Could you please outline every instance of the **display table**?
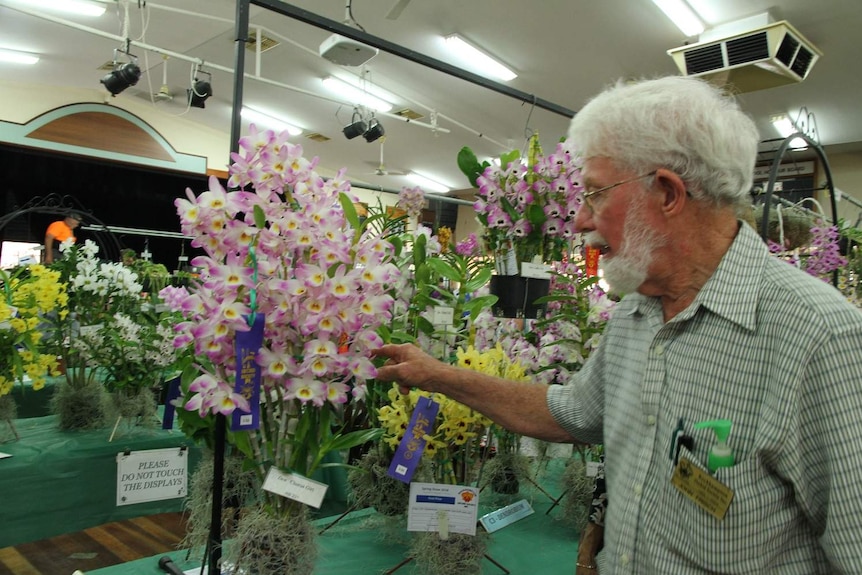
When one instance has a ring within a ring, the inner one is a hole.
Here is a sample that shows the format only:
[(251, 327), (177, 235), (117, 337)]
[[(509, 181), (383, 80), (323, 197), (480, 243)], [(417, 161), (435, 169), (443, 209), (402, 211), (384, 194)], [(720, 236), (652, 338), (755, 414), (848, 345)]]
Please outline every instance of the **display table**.
[(165, 512), (182, 511), (183, 499), (174, 499), (116, 507), (117, 454), (127, 450), (134, 451), (189, 446), (188, 469), (190, 475), (200, 459), (201, 452), (178, 430), (162, 430), (157, 427), (131, 427), (121, 424), (113, 441), (108, 443), (111, 428), (83, 431), (59, 431), (55, 415), (15, 420), (15, 426), (21, 440), (0, 445), (0, 452), (12, 454), (12, 458), (0, 459), (0, 488), (3, 509), (0, 524), (0, 548), (80, 530), (118, 520)]
[[(526, 489), (519, 496), (531, 501), (535, 513), (490, 535), (489, 555), (513, 574), (538, 573), (544, 575), (570, 575), (574, 572), (577, 553), (577, 534), (565, 523), (553, 518), (562, 511), (559, 506), (554, 508), (549, 516), (546, 512), (552, 504), (549, 498), (533, 490)], [(351, 513), (318, 537), (319, 556), (314, 573), (321, 575), (359, 575), (382, 573), (396, 566), (407, 557), (409, 536), (392, 525), (392, 519), (386, 519), (367, 509)], [(160, 556), (169, 555), (182, 570), (189, 570), (200, 566), (200, 557), (186, 558), (186, 552), (179, 551), (88, 572), (87, 575), (165, 575), (156, 565)], [(503, 571), (488, 560), (483, 560), (483, 574), (502, 575)], [(412, 562), (399, 569), (396, 573), (406, 575), (417, 572)], [(325, 518), (314, 522), (321, 529), (333, 522), (335, 518)], [(545, 483), (555, 496), (560, 491)]]

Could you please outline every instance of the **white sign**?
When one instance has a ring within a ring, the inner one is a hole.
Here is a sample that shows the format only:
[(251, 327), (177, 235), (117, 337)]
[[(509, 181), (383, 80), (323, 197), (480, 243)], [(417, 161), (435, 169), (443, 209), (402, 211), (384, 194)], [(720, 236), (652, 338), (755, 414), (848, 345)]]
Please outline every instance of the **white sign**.
[(494, 532), (534, 513), (534, 511), (527, 500), (521, 500), (505, 507), (482, 516), (479, 520), (483, 527), (490, 533)]
[[(782, 164), (778, 166), (777, 177), (789, 177), (793, 176), (813, 174), (815, 170), (815, 162), (813, 161), (805, 161)], [(754, 181), (768, 180), (773, 166), (769, 164), (770, 165), (756, 166), (754, 170)]]
[(188, 473), (188, 450), (184, 447), (121, 453), (117, 453), (117, 506), (184, 497), (187, 493)]
[(319, 509), (323, 501), (328, 486), (300, 475), (292, 473), (285, 473), (274, 467), (270, 467), (262, 487), (265, 490)]
[(470, 535), (476, 535), (479, 493), (477, 488), (464, 486), (413, 482), (410, 487), (408, 514), (408, 531), (433, 532), (460, 533)]
[(603, 465), (601, 462), (595, 461), (586, 461), (586, 470), (585, 475), (588, 477), (596, 477), (602, 469)]
[(432, 324), (436, 326), (452, 326), (454, 322), (454, 308), (447, 306), (435, 306), (433, 309), (433, 317)]
[(526, 278), (539, 279), (550, 279), (550, 266), (542, 263), (524, 262), (521, 265), (521, 276)]

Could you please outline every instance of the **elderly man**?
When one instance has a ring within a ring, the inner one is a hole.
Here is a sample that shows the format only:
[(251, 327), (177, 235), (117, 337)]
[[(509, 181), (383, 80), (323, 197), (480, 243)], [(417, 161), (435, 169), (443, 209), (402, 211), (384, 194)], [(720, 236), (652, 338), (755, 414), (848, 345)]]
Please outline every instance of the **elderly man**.
[[(862, 314), (830, 286), (773, 257), (753, 229), (737, 220), (736, 209), (750, 189), (758, 137), (754, 124), (728, 96), (697, 79), (673, 77), (613, 87), (591, 101), (572, 121), (569, 138), (584, 153), (584, 205), (576, 219), (587, 243), (600, 248), (605, 278), (616, 291), (626, 294), (608, 323), (602, 344), (566, 387), (508, 382), (439, 363), (411, 345), (385, 346), (377, 352), (388, 359), (378, 378), (443, 393), (478, 410), (513, 431), (548, 440), (605, 443), (608, 499), (604, 549), (599, 558), (600, 573), (774, 573), (779, 574), (862, 573)], [(693, 425), (718, 418), (733, 422), (727, 443), (736, 462), (716, 469), (709, 461), (717, 441), (713, 431)]]

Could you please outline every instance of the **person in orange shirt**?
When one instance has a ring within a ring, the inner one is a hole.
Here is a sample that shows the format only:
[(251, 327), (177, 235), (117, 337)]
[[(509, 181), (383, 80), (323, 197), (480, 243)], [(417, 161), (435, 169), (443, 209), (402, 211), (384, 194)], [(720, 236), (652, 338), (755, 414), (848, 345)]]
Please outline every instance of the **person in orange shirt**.
[(48, 226), (45, 237), (45, 264), (50, 264), (62, 258), (59, 248), (60, 244), (70, 238), (73, 242), (77, 240), (73, 234), (73, 230), (79, 226), (83, 218), (78, 212), (71, 212), (62, 220), (55, 221)]

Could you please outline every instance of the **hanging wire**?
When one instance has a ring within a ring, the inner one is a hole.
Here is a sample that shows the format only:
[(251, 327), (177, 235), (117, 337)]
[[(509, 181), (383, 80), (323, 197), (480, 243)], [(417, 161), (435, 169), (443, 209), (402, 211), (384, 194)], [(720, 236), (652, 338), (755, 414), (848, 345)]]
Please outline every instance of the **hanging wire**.
[(352, 0), (347, 0), (346, 9), (349, 23), (352, 23), (359, 29), (363, 32), (367, 31), (357, 22), (353, 16), (352, 9)]

